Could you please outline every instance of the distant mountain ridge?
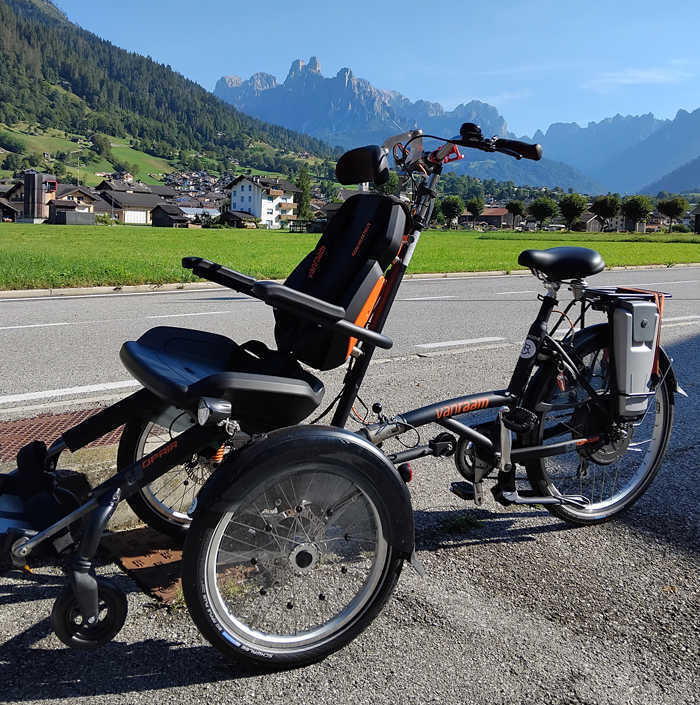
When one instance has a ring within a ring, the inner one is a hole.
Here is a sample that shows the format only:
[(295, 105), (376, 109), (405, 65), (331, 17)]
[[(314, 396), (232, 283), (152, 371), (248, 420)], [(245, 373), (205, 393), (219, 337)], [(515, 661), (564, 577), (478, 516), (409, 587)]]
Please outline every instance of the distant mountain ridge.
[(667, 174), (660, 179), (647, 185), (641, 189), (642, 193), (654, 195), (662, 191), (666, 191), (672, 193), (700, 193), (700, 156), (699, 156)]
[(506, 136), (507, 129), (505, 121), (494, 107), (479, 101), (458, 105), (453, 111), (446, 111), (440, 104), (421, 100), (413, 102), (398, 92), (378, 89), (366, 80), (355, 76), (350, 68), (341, 68), (334, 77), (323, 77), (318, 57), (311, 57), (306, 65), (301, 59), (294, 60), (283, 83), (278, 83), (275, 77), (267, 73), (255, 73), (246, 81), (235, 75), (222, 77), (215, 86), (214, 94), (241, 110), (262, 120), (278, 122), (283, 115), (287, 127), (312, 135), (326, 142), (348, 148), (356, 146), (364, 140), (382, 141), (393, 131), (407, 130), (419, 126), (425, 130), (452, 136), (463, 121), (479, 122), (485, 134)]
[[(446, 110), (438, 103), (421, 100), (413, 102), (398, 92), (378, 89), (365, 79), (356, 77), (350, 68), (341, 68), (334, 77), (323, 77), (318, 57), (311, 57), (306, 65), (301, 59), (294, 60), (283, 83), (269, 73), (256, 73), (246, 80), (234, 75), (221, 77), (215, 86), (214, 93), (243, 112), (263, 120), (309, 134), (331, 144), (349, 148), (371, 143), (381, 143), (389, 136), (398, 132), (418, 127), (430, 134), (454, 136), (463, 122), (478, 123), (485, 135), (505, 137), (509, 134), (506, 122), (495, 107), (476, 100), (461, 104), (452, 110)], [(570, 166), (545, 159), (538, 163), (524, 161), (518, 162), (502, 155), (470, 154), (454, 168), (459, 172), (483, 178), (491, 178), (536, 186), (559, 186), (587, 191), (599, 190), (599, 185)]]
[[(232, 108), (192, 81), (147, 57), (121, 49), (72, 23), (49, 0), (0, 0), (0, 123), (8, 125), (36, 122), (42, 127), (52, 127), (84, 135), (95, 132), (132, 139), (141, 151), (168, 159), (188, 153), (203, 154), (226, 169), (236, 159), (249, 166), (269, 169), (271, 159), (284, 160), (274, 152), (310, 153), (326, 159), (336, 155), (330, 146), (312, 137), (296, 133), (286, 128), (261, 122)], [(252, 143), (266, 145), (266, 154), (258, 156), (248, 147)]]
[(623, 116), (619, 114), (597, 122), (589, 122), (585, 128), (575, 123), (552, 123), (544, 134), (540, 129), (533, 136), (533, 141), (541, 143), (548, 157), (570, 164), (586, 173), (599, 175), (611, 156), (637, 144), (671, 121), (656, 119), (652, 113), (639, 116)]

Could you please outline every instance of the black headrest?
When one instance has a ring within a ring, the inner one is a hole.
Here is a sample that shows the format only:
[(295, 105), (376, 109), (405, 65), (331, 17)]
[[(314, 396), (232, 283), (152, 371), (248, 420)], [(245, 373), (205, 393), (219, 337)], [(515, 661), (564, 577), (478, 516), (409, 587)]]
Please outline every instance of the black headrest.
[(389, 176), (389, 167), (387, 157), (382, 148), (376, 145), (369, 145), (364, 147), (356, 148), (347, 152), (341, 156), (336, 165), (336, 177), (340, 183), (344, 185), (371, 182), (380, 185), (385, 184)]

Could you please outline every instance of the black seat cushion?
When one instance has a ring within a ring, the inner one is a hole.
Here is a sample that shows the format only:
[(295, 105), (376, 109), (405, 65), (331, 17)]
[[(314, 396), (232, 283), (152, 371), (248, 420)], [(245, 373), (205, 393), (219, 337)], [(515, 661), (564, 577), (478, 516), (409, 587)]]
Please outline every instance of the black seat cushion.
[(558, 281), (581, 278), (599, 273), (605, 268), (605, 264), (600, 254), (592, 249), (577, 247), (556, 247), (543, 250), (526, 250), (520, 253), (518, 260), (519, 264), (541, 273), (551, 280)]
[(179, 408), (195, 410), (200, 397), (207, 396), (226, 399), (232, 403), (233, 416), (245, 431), (260, 432), (298, 423), (308, 416), (322, 401), (324, 390), (322, 382), (306, 371), (290, 356), (269, 350), (258, 340), (239, 345), (224, 336), (201, 331), (170, 327), (158, 327), (148, 331), (136, 341), (125, 342), (119, 355), (127, 370), (150, 391)]

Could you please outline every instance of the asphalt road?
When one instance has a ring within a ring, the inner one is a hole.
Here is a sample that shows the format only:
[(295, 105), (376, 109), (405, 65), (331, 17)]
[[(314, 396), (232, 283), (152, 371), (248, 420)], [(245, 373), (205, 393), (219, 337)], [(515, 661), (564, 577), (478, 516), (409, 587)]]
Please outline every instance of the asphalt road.
[[(118, 350), (125, 340), (134, 340), (151, 327), (163, 325), (199, 328), (227, 335), (240, 342), (256, 337), (273, 346), (271, 309), (260, 302), (221, 288), (202, 291), (188, 290), (164, 293), (6, 299), (0, 298), (0, 417), (7, 418), (13, 408), (20, 416), (35, 410), (52, 411), (81, 400), (103, 398), (129, 390), (130, 377), (119, 361)], [(542, 288), (532, 276), (516, 276), (410, 279), (404, 282), (385, 331), (396, 342), (391, 350), (378, 352), (377, 357), (391, 358), (491, 344), (520, 343), (538, 307), (536, 297)], [(674, 294), (666, 309), (667, 329), (692, 330), (700, 323), (700, 267), (602, 273), (591, 279), (591, 285), (621, 284), (659, 287)], [(335, 371), (329, 378), (341, 376)]]
[[(648, 492), (626, 514), (604, 525), (574, 530), (538, 508), (503, 508), (489, 500), (478, 510), (448, 493), (449, 482), (459, 478), (450, 460), (417, 460), (411, 490), (416, 518), (418, 554), (427, 571), (422, 579), (406, 566), (394, 596), (369, 629), (342, 651), (311, 667), (280, 673), (257, 673), (227, 663), (201, 639), (186, 612), (161, 609), (111, 566), (101, 568), (129, 593), (130, 616), (118, 639), (100, 651), (75, 653), (64, 649), (50, 632), (47, 618), (61, 583), (53, 569), (41, 566), (35, 579), (0, 576), (0, 702), (57, 703), (245, 702), (250, 703), (560, 703), (698, 703), (698, 469), (700, 458), (696, 436), (700, 389), (697, 361), (700, 350), (700, 267), (599, 274), (594, 282), (657, 286), (674, 294), (667, 307), (663, 342), (675, 360), (678, 377), (691, 398), (677, 400), (674, 432), (665, 462)], [(126, 390), (105, 389), (9, 400), (7, 396), (127, 381), (116, 354), (122, 341), (158, 324), (196, 326), (246, 339), (254, 336), (269, 341), (269, 312), (261, 305), (217, 291), (69, 300), (1, 301), (0, 407), (20, 415), (26, 407), (65, 402), (67, 407)], [(363, 395), (368, 403), (380, 399), (389, 414), (459, 394), (500, 387), (506, 383), (528, 323), (535, 313), (538, 284), (531, 276), (406, 281), (387, 328), (397, 344), (370, 368)], [(325, 373), (330, 399), (342, 372)]]

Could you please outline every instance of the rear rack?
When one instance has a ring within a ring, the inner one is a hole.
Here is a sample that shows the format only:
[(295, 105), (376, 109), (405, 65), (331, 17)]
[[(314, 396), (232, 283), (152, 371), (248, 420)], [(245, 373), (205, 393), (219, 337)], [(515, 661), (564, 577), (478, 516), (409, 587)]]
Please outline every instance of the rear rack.
[[(611, 303), (615, 300), (636, 300), (655, 301), (655, 292), (630, 291), (625, 287), (602, 287), (600, 288), (589, 288), (584, 291), (583, 298), (592, 301), (598, 301), (602, 300), (605, 303)], [(665, 292), (657, 292), (663, 295), (665, 299), (672, 299), (672, 294)]]

